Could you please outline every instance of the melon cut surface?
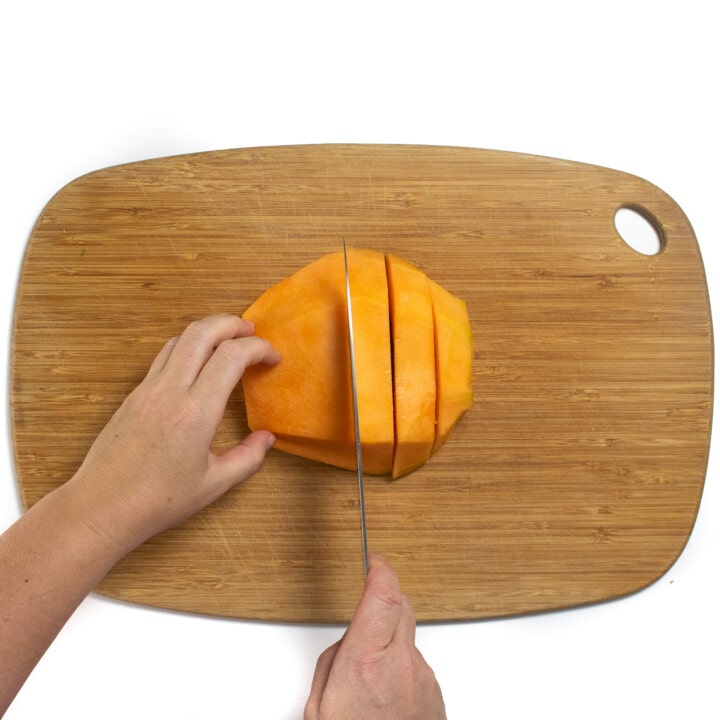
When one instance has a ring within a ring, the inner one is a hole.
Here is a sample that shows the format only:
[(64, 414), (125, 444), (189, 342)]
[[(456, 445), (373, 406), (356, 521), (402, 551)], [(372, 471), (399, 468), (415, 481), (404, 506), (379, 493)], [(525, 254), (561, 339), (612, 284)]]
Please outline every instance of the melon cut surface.
[(410, 472), (426, 462), (430, 456), (435, 438), (436, 394), (434, 325), (432, 304), (427, 276), (416, 267), (394, 255), (388, 253), (386, 261), (390, 299), (395, 425), (395, 449), (392, 472), (393, 477), (399, 477)]

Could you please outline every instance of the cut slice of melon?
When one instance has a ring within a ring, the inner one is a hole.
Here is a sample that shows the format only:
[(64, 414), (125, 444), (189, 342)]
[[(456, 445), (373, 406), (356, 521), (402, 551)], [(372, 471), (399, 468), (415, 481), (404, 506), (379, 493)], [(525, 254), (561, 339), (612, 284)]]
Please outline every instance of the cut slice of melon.
[[(392, 364), (388, 285), (384, 254), (376, 251), (363, 249), (348, 249), (348, 269), (351, 294), (357, 396), (363, 467), (370, 473), (381, 474), (391, 472), (394, 447)], [(343, 313), (347, 312), (347, 305), (343, 299)], [(350, 392), (350, 405), (352, 408), (352, 392)], [(348, 324), (345, 316), (342, 323)], [(353, 460), (353, 469), (358, 464)], [(345, 286), (343, 273), (343, 294)]]
[(473, 352), (471, 331), (466, 304), (431, 279), (427, 279), (433, 306), (437, 387), (437, 401), (435, 438), (432, 450), (433, 453), (444, 443), (453, 427), (463, 414), (471, 407), (473, 402), (472, 371)]
[(386, 259), (390, 306), (393, 370), (393, 384), (395, 427), (395, 449), (392, 472), (394, 478), (407, 474), (426, 462), (430, 456), (435, 437), (436, 391), (434, 330), (433, 311), (427, 277), (423, 272), (395, 255), (387, 254)]

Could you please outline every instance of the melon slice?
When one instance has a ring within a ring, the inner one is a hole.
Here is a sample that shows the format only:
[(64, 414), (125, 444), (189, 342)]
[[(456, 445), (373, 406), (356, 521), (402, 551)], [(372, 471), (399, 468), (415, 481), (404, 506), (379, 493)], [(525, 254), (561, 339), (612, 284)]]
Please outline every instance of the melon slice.
[(472, 337), (466, 304), (435, 282), (428, 278), (428, 283), (433, 306), (437, 387), (437, 401), (435, 437), (432, 452), (436, 451), (445, 441), (456, 422), (473, 404), (472, 377), (472, 362), (473, 356)]
[[(247, 369), (242, 379), (249, 428), (269, 430), (276, 435), (276, 449), (348, 469), (356, 469), (356, 458), (347, 326), (344, 258), (342, 253), (333, 253), (320, 258), (266, 291), (245, 312), (244, 317), (254, 323), (256, 335), (267, 339), (281, 354), (281, 362), (274, 368), (254, 366)], [(367, 472), (381, 474), (391, 472), (394, 440), (388, 294), (384, 254), (375, 251), (350, 248), (348, 252), (348, 264), (351, 282), (357, 383), (363, 458), (363, 464)]]
[(395, 449), (392, 472), (394, 478), (407, 474), (426, 462), (430, 456), (435, 438), (436, 399), (435, 354), (433, 310), (427, 276), (416, 267), (389, 253), (386, 258), (390, 305), (393, 369), (393, 384), (395, 420)]

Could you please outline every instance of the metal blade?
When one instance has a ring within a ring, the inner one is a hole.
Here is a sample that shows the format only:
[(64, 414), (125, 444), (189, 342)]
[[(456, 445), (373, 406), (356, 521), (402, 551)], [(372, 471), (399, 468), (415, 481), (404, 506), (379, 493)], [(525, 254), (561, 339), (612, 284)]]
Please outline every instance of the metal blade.
[(343, 238), (343, 249), (345, 265), (347, 320), (349, 339), (350, 364), (353, 405), (354, 424), (356, 448), (360, 514), (365, 575), (369, 569), (369, 560), (365, 513), (364, 488), (364, 479), (363, 472), (357, 389), (355, 358), (351, 295), (346, 242)]

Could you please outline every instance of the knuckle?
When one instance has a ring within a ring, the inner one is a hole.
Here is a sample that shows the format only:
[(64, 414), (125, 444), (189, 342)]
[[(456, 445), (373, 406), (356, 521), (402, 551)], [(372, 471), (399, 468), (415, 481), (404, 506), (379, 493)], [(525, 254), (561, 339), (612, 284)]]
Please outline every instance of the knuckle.
[(185, 426), (194, 427), (203, 417), (202, 407), (190, 394), (186, 394), (176, 403), (173, 419), (175, 425), (180, 427)]
[(208, 324), (203, 320), (194, 320), (186, 326), (184, 333), (186, 336), (199, 339), (205, 337), (208, 331)]
[(166, 394), (161, 386), (157, 384), (150, 385), (141, 383), (128, 396), (126, 402), (127, 406), (135, 413), (140, 420), (151, 418), (158, 414), (163, 412), (163, 407), (166, 400)]
[(223, 360), (232, 365), (244, 365), (247, 360), (247, 350), (244, 343), (241, 342), (240, 339), (226, 339), (221, 342), (216, 349), (215, 352), (219, 354)]
[(355, 675), (360, 681), (363, 686), (367, 688), (375, 688), (385, 678), (386, 672), (383, 661), (383, 656), (379, 654), (359, 653), (353, 660), (353, 671)]
[(378, 601), (389, 608), (394, 608), (398, 606), (402, 606), (404, 602), (404, 597), (397, 588), (382, 586), (377, 590), (376, 597)]
[(416, 651), (413, 661), (417, 674), (428, 684), (434, 685), (437, 682), (435, 674), (433, 670), (423, 657), (419, 651)]
[(335, 654), (336, 650), (335, 646), (333, 645), (324, 650), (318, 657), (316, 665), (318, 667), (328, 664)]
[(258, 448), (251, 453), (248, 454), (248, 460), (246, 464), (246, 470), (249, 475), (252, 475), (259, 471), (263, 463), (264, 455)]
[(417, 676), (419, 668), (415, 654), (411, 649), (409, 649), (399, 654), (395, 659), (395, 665), (399, 674), (406, 678), (413, 678)]
[(229, 339), (221, 342), (216, 350), (220, 352), (228, 362), (245, 367), (250, 364), (257, 362), (267, 355), (271, 344), (267, 340), (253, 336)]

